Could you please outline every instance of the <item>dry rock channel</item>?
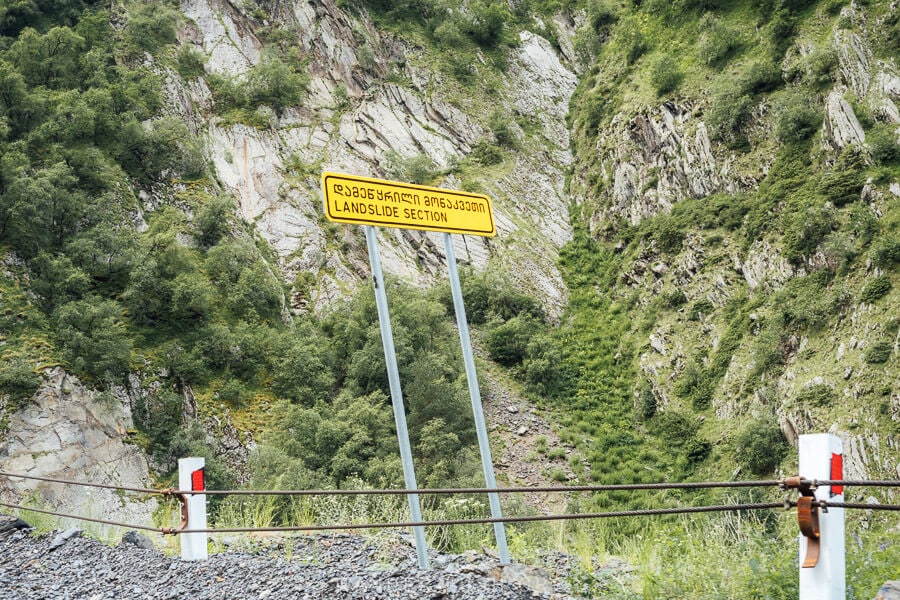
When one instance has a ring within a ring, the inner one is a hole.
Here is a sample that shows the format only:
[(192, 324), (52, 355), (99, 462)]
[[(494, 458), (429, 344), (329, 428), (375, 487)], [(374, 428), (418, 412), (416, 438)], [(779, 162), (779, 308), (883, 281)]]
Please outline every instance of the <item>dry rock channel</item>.
[(227, 550), (210, 556), (207, 562), (189, 562), (164, 555), (142, 536), (130, 531), (116, 547), (83, 536), (77, 529), (34, 536), (26, 529), (17, 529), (13, 518), (3, 517), (7, 532), (0, 531), (0, 600), (60, 599), (99, 600), (114, 598), (195, 599), (281, 599), (432, 600), (453, 599), (482, 600), (545, 599), (562, 600), (573, 598), (565, 581), (565, 560), (557, 556), (556, 583), (541, 571), (520, 565), (500, 566), (495, 557), (472, 552), (457, 556), (430, 552), (431, 571), (418, 569), (413, 546), (399, 534), (382, 534), (374, 538), (346, 535), (292, 537), (248, 551)]

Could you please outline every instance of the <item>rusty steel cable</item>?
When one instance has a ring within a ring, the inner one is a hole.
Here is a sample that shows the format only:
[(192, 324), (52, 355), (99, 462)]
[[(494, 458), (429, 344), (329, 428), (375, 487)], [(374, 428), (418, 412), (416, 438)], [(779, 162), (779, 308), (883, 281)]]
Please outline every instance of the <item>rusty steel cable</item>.
[[(209, 495), (263, 496), (270, 495), (305, 496), (326, 495), (395, 495), (418, 494), (422, 495), (455, 494), (518, 493), (591, 492), (684, 489), (688, 490), (695, 489), (761, 487), (783, 487), (786, 480), (695, 482), (632, 484), (617, 484), (586, 486), (516, 487), (478, 488), (440, 488), (411, 490), (407, 489), (318, 490), (210, 490), (198, 491), (176, 490), (187, 495), (202, 493)], [(837, 485), (867, 487), (900, 487), (900, 481), (875, 480), (807, 480), (801, 478), (801, 481), (808, 481), (818, 486), (829, 485)]]
[[(210, 533), (297, 532), (315, 532), (339, 530), (355, 530), (399, 528), (504, 523), (511, 523), (648, 516), (775, 509), (780, 508), (787, 510), (797, 506), (797, 502), (789, 499), (780, 502), (646, 509), (552, 515), (538, 515), (496, 518), (454, 519), (414, 522), (394, 522), (293, 526), (189, 529), (164, 528), (124, 523), (110, 520), (63, 513), (8, 503), (0, 502), (0, 506), (22, 511), (39, 513), (53, 516), (169, 535), (175, 535), (183, 533)], [(834, 508), (900, 511), (900, 505), (895, 505), (817, 501), (817, 505), (824, 508)]]
[(209, 490), (199, 491), (175, 490), (186, 495), (194, 494), (251, 496), (274, 495), (301, 496), (327, 495), (396, 495), (417, 494), (421, 495), (456, 494), (522, 493), (583, 492), (682, 489), (703, 489), (714, 488), (779, 486), (781, 480), (765, 480), (761, 481), (711, 482), (662, 483), (648, 484), (618, 484), (587, 486), (519, 487), (474, 488), (387, 489), (333, 490)]
[(104, 519), (61, 513), (48, 510), (29, 507), (4, 502), (0, 502), (0, 506), (23, 511), (38, 513), (81, 521), (85, 521), (131, 529), (136, 529), (153, 532), (162, 533), (171, 533), (164, 528), (152, 527), (140, 525), (128, 524)]
[(900, 487), (900, 481), (888, 480), (835, 480), (813, 479), (808, 481), (815, 486), (834, 486), (857, 487)]
[(875, 503), (859, 503), (835, 502), (824, 500), (816, 502), (821, 508), (835, 508), (854, 509), (875, 510), (896, 511), (900, 511), (900, 505), (894, 505)]
[(252, 528), (225, 528), (185, 529), (176, 533), (238, 533), (292, 531), (315, 531), (398, 528), (479, 524), (511, 523), (625, 517), (646, 516), (749, 510), (786, 508), (785, 502), (742, 504), (696, 507), (664, 508), (658, 509), (640, 509), (620, 511), (551, 515), (538, 515), (498, 518), (452, 519), (412, 522), (366, 523), (351, 524), (295, 526)]
[(97, 488), (145, 494), (158, 494), (167, 495), (172, 494), (174, 490), (162, 489), (144, 488), (121, 486), (106, 484), (63, 479), (11, 473), (0, 471), (0, 476), (26, 479), (46, 482)]
[[(147, 494), (171, 495), (176, 494), (194, 495), (201, 493), (209, 495), (262, 496), (277, 495), (294, 496), (375, 495), (405, 495), (409, 494), (432, 495), (504, 493), (546, 493), (585, 492), (690, 489), (763, 487), (775, 486), (784, 488), (786, 479), (775, 480), (699, 482), (658, 483), (638, 484), (617, 484), (585, 486), (513, 487), (483, 488), (467, 488), (399, 489), (321, 490), (203, 490), (203, 491), (130, 487), (11, 473), (0, 471), (0, 476), (13, 477), (55, 483), (66, 484)], [(900, 481), (886, 480), (822, 480), (799, 478), (803, 482), (808, 482), (814, 486), (842, 485), (848, 487), (900, 487)]]

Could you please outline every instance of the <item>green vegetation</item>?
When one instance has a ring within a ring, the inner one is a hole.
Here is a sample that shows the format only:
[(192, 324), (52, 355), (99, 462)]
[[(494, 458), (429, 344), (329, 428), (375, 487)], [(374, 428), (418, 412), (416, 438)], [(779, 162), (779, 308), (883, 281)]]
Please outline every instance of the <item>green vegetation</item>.
[[(842, 2), (586, 1), (570, 6), (550, 2), (342, 0), (340, 6), (366, 15), (425, 51), (450, 97), (471, 96), (485, 133), (471, 155), (443, 171), (424, 155), (387, 154), (381, 167), (393, 178), (428, 184), (453, 171), (468, 189), (505, 169), (512, 154), (531, 150), (535, 127), (498, 109), (509, 51), (526, 27), (560, 44), (552, 16), (584, 7), (586, 18), (573, 43), (584, 72), (569, 116), (576, 159), (568, 190), (583, 201), (572, 207), (574, 237), (561, 251), (560, 266), (571, 297), (556, 326), (537, 302), (493, 269), (463, 273), (463, 294), (482, 359), (515, 378), (522, 391), (556, 419), (560, 438), (588, 462), (569, 461), (580, 483), (626, 483), (766, 477), (797, 467), (785, 433), (813, 422), (887, 429), (894, 426), (888, 400), (896, 368), (896, 274), (900, 259), (900, 204), (888, 188), (900, 176), (896, 132), (860, 98), (848, 97), (866, 131), (866, 147), (831, 151), (819, 143), (824, 98), (837, 81), (837, 52), (826, 30), (859, 26), (838, 16)], [(0, 7), (0, 293), (0, 398), (16, 408), (39, 387), (41, 369), (59, 364), (99, 390), (124, 383), (128, 373), (140, 373), (145, 388), (133, 408), (138, 441), (170, 479), (179, 455), (205, 455), (211, 487), (235, 485), (218, 449), (196, 423), (185, 423), (185, 399), (193, 393), (202, 417), (229, 414), (239, 431), (251, 431), (259, 445), (251, 460), (251, 488), (376, 487), (403, 485), (373, 295), (367, 288), (319, 315), (289, 315), (287, 291), (310, 297), (316, 273), (301, 272), (290, 290), (272, 265), (271, 253), (208, 173), (203, 143), (180, 119), (163, 116), (162, 72), (205, 79), (221, 122), (268, 127), (306, 99), (309, 65), (287, 31), (259, 27), (265, 46), (260, 63), (240, 79), (205, 73), (203, 54), (175, 41), (183, 18), (169, 2), (130, 3), (117, 29), (97, 2), (70, 0), (44, 8), (23, 1)], [(573, 584), (587, 595), (614, 597), (796, 598), (795, 531), (782, 516), (765, 516), (658, 520), (647, 537), (647, 523), (635, 520), (558, 529), (545, 525), (510, 527), (511, 545), (524, 556), (551, 538), (588, 558), (620, 554), (639, 567), (633, 582), (615, 582), (587, 566), (573, 575)], [(481, 485), (448, 288), (421, 290), (387, 281), (417, 472), (422, 486)], [(690, 118), (706, 123), (716, 157), (727, 156), (739, 192), (679, 199), (669, 211), (634, 223), (613, 217), (590, 229), (598, 208), (610, 209), (609, 176), (596, 143), (612, 120), (644, 113), (665, 101), (691, 108)], [(403, 499), (230, 499), (213, 506), (216, 523), (263, 524), (401, 519)], [(850, 581), (857, 597), (869, 597), (895, 571), (899, 541), (875, 516), (852, 549)], [(569, 509), (582, 511), (772, 499), (762, 493), (601, 493), (572, 498)], [(870, 29), (877, 61), (897, 55), (897, 17), (882, 0), (858, 8), (886, 25)], [(457, 551), (491, 542), (488, 527), (433, 529), (431, 542)], [(427, 497), (427, 518), (465, 518), (487, 514), (483, 501)], [(322, 165), (293, 157), (284, 167), (291, 178), (313, 178)], [(382, 68), (372, 48), (362, 47), (357, 62), (369, 74)], [(544, 439), (537, 451), (554, 461), (565, 458)], [(265, 6), (246, 6), (252, 20), (266, 18)], [(544, 475), (561, 482), (567, 474), (553, 466)], [(838, 342), (859, 335), (861, 343), (838, 347)], [(859, 330), (859, 313), (875, 328)], [(135, 231), (136, 214), (147, 226)]]

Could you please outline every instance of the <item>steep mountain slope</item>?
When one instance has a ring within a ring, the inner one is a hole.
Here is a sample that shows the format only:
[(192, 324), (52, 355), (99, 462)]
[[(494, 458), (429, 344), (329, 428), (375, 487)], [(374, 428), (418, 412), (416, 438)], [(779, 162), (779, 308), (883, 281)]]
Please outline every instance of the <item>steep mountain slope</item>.
[[(42, 10), (15, 5), (0, 12), (0, 242), (3, 250), (0, 389), (3, 428), (18, 427), (25, 409), (53, 391), (50, 368), (60, 365), (99, 392), (89, 401), (127, 403), (137, 427), (116, 436), (134, 441), (148, 454), (150, 470), (165, 478), (179, 454), (206, 453), (213, 483), (292, 486), (394, 484), (398, 470), (362, 232), (323, 220), (317, 178), (326, 169), (488, 192), (498, 208), (498, 238), (456, 238), (456, 254), (469, 264), (463, 289), (483, 356), (521, 380), (522, 390), (551, 415), (562, 443), (576, 448), (559, 477), (604, 482), (767, 477), (796, 471), (792, 447), (798, 434), (830, 430), (845, 439), (847, 476), (900, 478), (900, 393), (898, 389), (900, 218), (898, 8), (888, 1), (590, 2), (575, 8), (537, 2), (237, 2), (189, 0), (176, 7), (159, 1), (106, 6), (77, 0)], [(414, 439), (426, 483), (478, 483), (477, 468), (449, 312), (440, 239), (430, 234), (386, 229), (380, 236), (393, 299)], [(784, 588), (786, 555), (773, 519), (760, 524), (765, 537), (729, 549), (749, 553), (733, 589), (765, 570), (769, 593)], [(890, 524), (876, 516), (855, 524), (862, 562), (874, 578), (898, 546)], [(572, 501), (572, 508), (657, 504), (672, 497), (601, 494)], [(237, 502), (220, 510), (240, 518), (290, 519), (314, 508), (281, 505), (255, 511)], [(700, 597), (729, 597), (651, 572), (644, 593), (665, 598), (684, 584)], [(712, 496), (675, 499), (698, 503)]]
[[(739, 429), (749, 416), (761, 427), (773, 416), (789, 443), (808, 431), (837, 431), (846, 441), (848, 475), (896, 478), (898, 474), (897, 312), (896, 267), (898, 196), (896, 10), (887, 4), (783, 3), (774, 11), (741, 2), (663, 10), (643, 7), (595, 16), (593, 34), (608, 37), (591, 72), (582, 80), (573, 121), (578, 149), (572, 189), (580, 199), (579, 212), (612, 272), (604, 278), (606, 295), (633, 325), (625, 325), (621, 351), (628, 352), (633, 398), (621, 396), (619, 402), (633, 404), (639, 421), (652, 430), (657, 419), (676, 414), (695, 423), (715, 453), (741, 437)], [(777, 457), (757, 467), (767, 471), (781, 463)]]

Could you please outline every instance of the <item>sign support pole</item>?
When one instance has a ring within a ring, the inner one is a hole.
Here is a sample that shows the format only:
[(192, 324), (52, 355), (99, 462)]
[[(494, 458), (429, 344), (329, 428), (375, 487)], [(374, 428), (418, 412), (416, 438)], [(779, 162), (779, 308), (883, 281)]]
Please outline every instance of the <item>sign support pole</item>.
[[(825, 512), (820, 510), (818, 514), (821, 550), (816, 565), (811, 568), (802, 566), (808, 552), (808, 542), (803, 535), (799, 536), (799, 556), (801, 565), (799, 576), (799, 600), (844, 600), (846, 596), (845, 565), (845, 520), (844, 509), (831, 507)], [(799, 475), (810, 480), (843, 480), (842, 461), (842, 440), (833, 434), (809, 434), (799, 436)], [(819, 486), (815, 491), (815, 499), (837, 502), (844, 502), (843, 489), (836, 486)]]
[[(472, 348), (451, 235), (445, 231), (444, 236), (445, 250), (457, 324), (460, 338), (469, 391), (475, 422), (486, 486), (490, 489), (497, 489), (480, 392), (473, 356)], [(501, 521), (493, 524), (501, 564), (509, 564), (510, 560), (504, 525)], [(492, 517), (497, 520), (503, 517), (498, 493), (488, 493)]]
[[(366, 226), (365, 231), (375, 292), (376, 302), (387, 369), (393, 409), (397, 431), (406, 489), (417, 490), (416, 481), (403, 400), (388, 308), (384, 281), (376, 237), (376, 227)], [(423, 526), (413, 527), (418, 564), (421, 569), (428, 570), (429, 564)], [(410, 492), (407, 496), (412, 522), (423, 522), (418, 495)]]

